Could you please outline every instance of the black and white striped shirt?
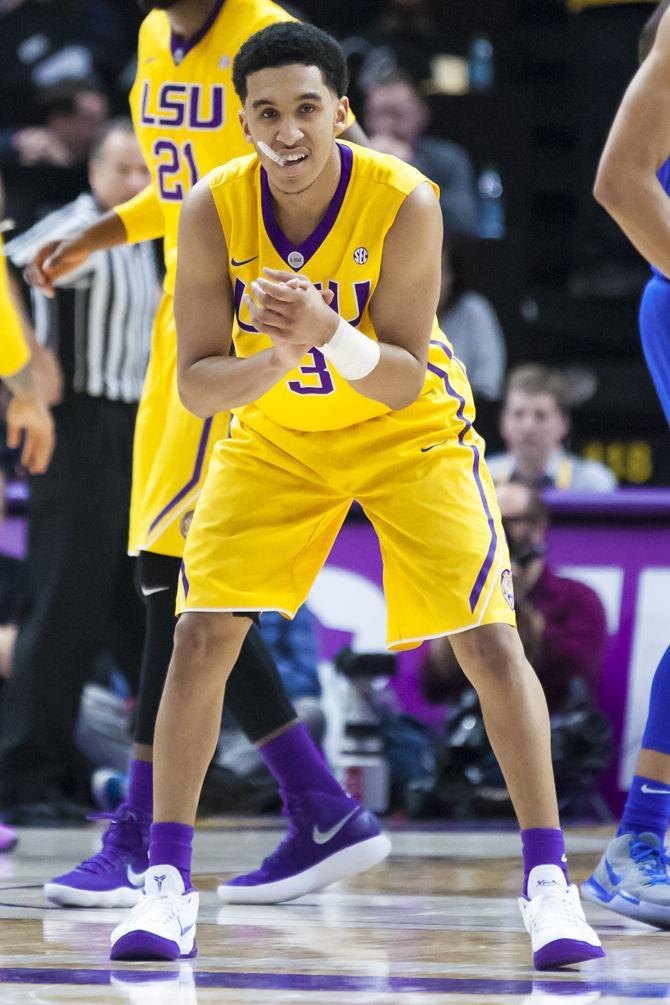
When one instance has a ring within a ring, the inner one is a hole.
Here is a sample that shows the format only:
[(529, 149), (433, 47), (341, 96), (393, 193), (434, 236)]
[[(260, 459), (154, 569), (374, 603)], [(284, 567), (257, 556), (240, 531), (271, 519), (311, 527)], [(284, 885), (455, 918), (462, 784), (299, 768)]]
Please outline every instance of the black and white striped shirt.
[[(82, 266), (57, 283), (57, 296), (51, 300), (33, 289), (32, 298), (36, 336), (39, 342), (52, 348), (62, 364), (67, 390), (116, 401), (135, 402), (139, 400), (149, 355), (152, 323), (160, 295), (160, 278), (155, 252), (150, 242), (126, 245), (92, 254)], [(16, 267), (23, 268), (46, 241), (69, 237), (95, 221), (102, 214), (92, 195), (85, 193), (69, 204), (49, 215), (5, 246), (6, 253)]]

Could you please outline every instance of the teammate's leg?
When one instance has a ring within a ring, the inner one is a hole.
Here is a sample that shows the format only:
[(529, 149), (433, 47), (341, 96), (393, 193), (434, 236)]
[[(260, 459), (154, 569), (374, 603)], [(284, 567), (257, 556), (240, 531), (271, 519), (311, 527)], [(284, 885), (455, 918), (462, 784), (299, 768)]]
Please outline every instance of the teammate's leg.
[(585, 898), (624, 915), (662, 927), (670, 927), (670, 883), (667, 872), (668, 861), (664, 845), (670, 814), (670, 655), (670, 645), (660, 661), (653, 680), (647, 722), (635, 771), (620, 824), (616, 835), (607, 848), (594, 872), (581, 887)]

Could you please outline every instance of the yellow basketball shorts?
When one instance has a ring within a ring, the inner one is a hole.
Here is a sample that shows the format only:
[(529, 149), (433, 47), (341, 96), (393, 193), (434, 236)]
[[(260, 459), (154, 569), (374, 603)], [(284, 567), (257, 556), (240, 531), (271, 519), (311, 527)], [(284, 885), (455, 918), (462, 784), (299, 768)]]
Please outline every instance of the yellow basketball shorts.
[(198, 419), (186, 410), (179, 400), (176, 377), (176, 334), (172, 297), (164, 295), (159, 305), (154, 323), (150, 359), (137, 416), (134, 441), (129, 540), (129, 553), (136, 554), (142, 550), (178, 557), (183, 554), (184, 538), (180, 530), (180, 522), (184, 513), (192, 509), (203, 485), (213, 446), (218, 438), (227, 436), (229, 413), (222, 413), (205, 420)]
[(234, 417), (229, 439), (217, 443), (187, 539), (179, 588), (177, 612), (250, 611), (277, 610), (291, 618), (305, 599), (327, 557), (353, 499), (359, 501), (378, 535), (383, 561), (387, 616), (387, 647), (391, 650), (412, 649), (424, 640), (490, 623), (515, 624), (509, 556), (493, 486), (483, 458), (483, 442), (463, 413), (464, 397), (445, 404), (434, 390), (407, 408), (336, 431), (302, 432), (276, 425), (256, 407), (245, 409), (244, 420)]

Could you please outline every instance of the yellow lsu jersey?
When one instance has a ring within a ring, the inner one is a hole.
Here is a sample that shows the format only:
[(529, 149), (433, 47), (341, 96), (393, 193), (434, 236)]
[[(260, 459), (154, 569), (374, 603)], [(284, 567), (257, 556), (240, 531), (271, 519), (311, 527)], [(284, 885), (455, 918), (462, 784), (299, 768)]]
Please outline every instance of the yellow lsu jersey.
[(270, 0), (218, 0), (203, 27), (187, 41), (173, 34), (166, 11), (154, 10), (148, 15), (140, 28), (137, 73), (130, 97), (134, 126), (164, 217), (164, 242), (166, 269), (165, 290), (173, 292), (176, 258), (178, 217), (183, 199), (198, 179), (220, 164), (249, 152), (238, 118), (240, 104), (232, 84), (232, 63), (241, 45), (253, 34), (272, 23), (294, 19)]
[[(301, 245), (292, 245), (276, 222), (266, 173), (255, 155), (241, 158), (212, 172), (208, 181), (227, 243), (230, 279), (236, 301), (232, 336), (237, 356), (245, 358), (271, 346), (271, 339), (254, 328), (243, 298), (249, 284), (261, 274), (264, 267), (294, 271), (308, 277), (318, 289), (330, 289), (334, 296), (330, 307), (367, 336), (377, 339), (369, 308), (380, 276), (384, 239), (404, 199), (426, 179), (418, 170), (391, 156), (340, 141), (341, 178), (324, 218)], [(344, 428), (391, 411), (388, 406), (359, 394), (336, 370), (315, 347), (296, 368), (255, 403), (274, 423), (297, 430), (314, 431)], [(434, 319), (430, 351), (441, 369), (452, 350)], [(442, 401), (445, 396), (442, 370), (428, 365), (423, 394), (432, 392)], [(243, 420), (246, 406), (233, 410)]]
[(11, 298), (9, 286), (6, 260), (4, 255), (2, 238), (0, 236), (0, 377), (9, 377), (24, 368), (30, 359), (30, 350), (23, 336), (19, 318)]

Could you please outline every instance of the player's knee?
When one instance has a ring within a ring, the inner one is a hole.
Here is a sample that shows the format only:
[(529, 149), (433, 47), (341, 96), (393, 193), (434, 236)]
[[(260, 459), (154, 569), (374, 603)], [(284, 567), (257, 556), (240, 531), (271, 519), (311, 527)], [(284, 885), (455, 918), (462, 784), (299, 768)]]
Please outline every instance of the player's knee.
[(464, 645), (458, 647), (464, 651), (457, 651), (457, 657), (466, 675), (477, 690), (493, 682), (498, 687), (506, 685), (512, 688), (522, 681), (529, 672), (533, 672), (526, 659), (517, 630), (507, 625), (488, 625), (467, 633), (468, 638), (463, 637)]
[(209, 669), (228, 673), (232, 668), (241, 644), (240, 629), (231, 615), (223, 614), (208, 614), (188, 612), (180, 617), (175, 633), (173, 670), (196, 668), (198, 672), (205, 672)]

